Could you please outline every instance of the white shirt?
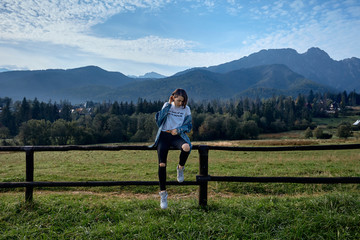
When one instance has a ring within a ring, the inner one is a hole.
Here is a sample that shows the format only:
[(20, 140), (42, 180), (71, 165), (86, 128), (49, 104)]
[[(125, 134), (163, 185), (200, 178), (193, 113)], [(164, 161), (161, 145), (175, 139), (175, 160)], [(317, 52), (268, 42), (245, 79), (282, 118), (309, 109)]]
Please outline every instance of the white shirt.
[[(181, 106), (180, 107), (176, 107), (174, 103), (171, 103), (171, 106), (169, 110), (165, 124), (163, 126), (162, 131), (166, 131), (170, 130), (175, 129), (182, 126), (186, 116), (191, 115), (190, 107), (188, 106), (185, 107), (185, 108)], [(166, 106), (166, 102), (163, 107), (163, 108)]]

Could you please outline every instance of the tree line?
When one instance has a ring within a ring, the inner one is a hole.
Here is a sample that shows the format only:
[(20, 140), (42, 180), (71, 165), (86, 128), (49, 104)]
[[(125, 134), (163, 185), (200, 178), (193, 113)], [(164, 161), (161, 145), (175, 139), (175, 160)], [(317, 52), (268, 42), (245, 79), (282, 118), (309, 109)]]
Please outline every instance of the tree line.
[[(0, 138), (3, 144), (10, 144), (9, 139), (13, 139), (12, 144), (31, 145), (40, 145), (89, 144), (120, 142), (150, 142), (154, 140), (157, 129), (154, 119), (155, 113), (160, 110), (164, 103), (163, 101), (149, 101), (139, 98), (137, 102), (106, 102), (98, 103), (90, 102), (76, 106), (67, 101), (55, 102), (41, 102), (36, 99), (32, 100), (13, 101), (6, 97), (0, 99)], [(216, 100), (196, 102), (190, 100), (189, 105), (192, 111), (193, 129), (189, 135), (193, 141), (249, 139), (256, 139), (260, 133), (270, 133), (281, 132), (296, 129), (316, 128), (312, 121), (312, 117), (336, 117), (340, 114), (347, 114), (347, 106), (353, 106), (360, 105), (360, 95), (354, 91), (349, 94), (345, 91), (337, 94), (327, 93), (323, 94), (310, 91), (308, 95), (299, 95), (295, 98), (286, 96), (277, 96), (267, 99), (256, 99), (244, 98), (228, 100)]]

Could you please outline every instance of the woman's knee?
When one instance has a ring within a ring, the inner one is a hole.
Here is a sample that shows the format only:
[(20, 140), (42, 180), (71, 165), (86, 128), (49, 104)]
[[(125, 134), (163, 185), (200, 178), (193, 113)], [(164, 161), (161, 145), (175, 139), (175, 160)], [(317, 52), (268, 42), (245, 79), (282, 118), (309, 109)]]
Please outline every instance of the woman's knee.
[(187, 143), (186, 143), (182, 145), (182, 150), (186, 152), (189, 152), (190, 150), (190, 145)]
[(166, 163), (159, 163), (159, 167), (166, 167)]

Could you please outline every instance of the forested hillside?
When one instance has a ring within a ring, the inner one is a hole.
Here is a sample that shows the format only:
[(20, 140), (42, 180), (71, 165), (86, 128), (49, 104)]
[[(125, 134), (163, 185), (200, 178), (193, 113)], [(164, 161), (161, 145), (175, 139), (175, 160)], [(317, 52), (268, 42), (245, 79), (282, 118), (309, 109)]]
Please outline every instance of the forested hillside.
[[(88, 102), (83, 105), (73, 105), (69, 102), (65, 101), (59, 103), (41, 102), (36, 99), (32, 100), (13, 101), (9, 98), (0, 98), (0, 144), (42, 145), (87, 144), (122, 142), (150, 142), (154, 140), (157, 129), (154, 119), (155, 113), (162, 108), (163, 102), (157, 101), (149, 101), (140, 98), (137, 102), (106, 102), (100, 103)], [(245, 98), (238, 100), (231, 100), (223, 101), (217, 100), (196, 102), (191, 100), (189, 105), (192, 110), (193, 122), (193, 131), (189, 134), (192, 140), (207, 140), (256, 139), (260, 133), (271, 133), (299, 129), (316, 128), (311, 118), (318, 117), (335, 117), (346, 114), (347, 106), (353, 106), (360, 105), (360, 95), (355, 92), (334, 94), (322, 94), (310, 92), (306, 95), (300, 95), (296, 98), (282, 96), (269, 98), (265, 100)]]

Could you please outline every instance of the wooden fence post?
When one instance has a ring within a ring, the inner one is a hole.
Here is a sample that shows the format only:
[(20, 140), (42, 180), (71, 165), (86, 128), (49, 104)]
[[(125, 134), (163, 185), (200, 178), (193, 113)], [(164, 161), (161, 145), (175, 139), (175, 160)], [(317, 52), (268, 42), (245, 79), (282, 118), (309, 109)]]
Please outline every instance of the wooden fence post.
[[(30, 148), (28, 149), (26, 149), (26, 182), (33, 182), (34, 180), (34, 151)], [(33, 200), (33, 187), (31, 186), (27, 186), (26, 189), (25, 196), (25, 200), (27, 203), (31, 203)]]
[[(205, 145), (201, 145), (198, 149), (199, 155), (199, 175), (203, 177), (207, 177), (208, 175), (208, 157), (209, 147)], [(208, 182), (206, 181), (202, 181), (204, 182), (200, 182), (199, 187), (199, 205), (203, 207), (207, 206), (207, 202)]]

